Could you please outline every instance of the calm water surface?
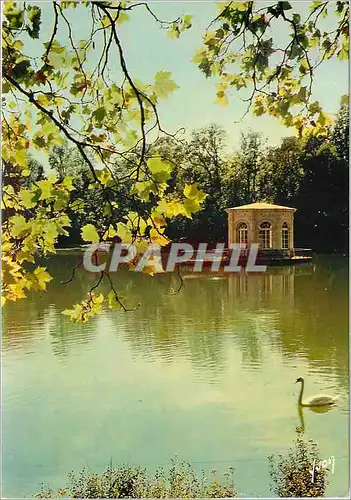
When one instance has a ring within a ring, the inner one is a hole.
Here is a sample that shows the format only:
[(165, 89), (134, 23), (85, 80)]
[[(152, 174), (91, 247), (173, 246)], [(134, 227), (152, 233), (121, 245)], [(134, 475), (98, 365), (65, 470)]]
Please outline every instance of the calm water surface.
[(242, 496), (269, 495), (268, 454), (287, 451), (295, 436), (295, 428), (301, 424), (297, 408), (298, 388), (294, 383), (299, 375), (306, 378), (306, 396), (321, 392), (341, 395), (338, 406), (323, 414), (304, 409), (305, 435), (317, 441), (323, 458), (335, 457), (335, 471), (328, 491), (329, 495), (345, 496), (348, 490), (348, 258), (336, 257), (317, 257), (312, 264), (269, 269), (265, 275), (195, 275), (183, 268), (185, 286), (178, 295), (171, 294), (178, 286), (178, 276), (166, 274), (153, 277), (120, 271), (115, 277), (116, 288), (126, 295), (129, 306), (140, 304), (138, 311), (125, 313), (108, 311), (86, 325), (76, 325), (60, 312), (82, 298), (87, 286), (93, 283), (93, 276), (79, 271), (71, 285), (61, 285), (60, 280), (68, 279), (78, 256), (65, 254), (53, 258), (48, 264), (49, 269), (58, 279), (49, 285), (49, 292), (32, 294), (29, 299), (5, 307), (3, 323), (3, 497), (18, 497), (35, 493), (41, 481), (55, 488), (65, 485), (66, 473), (88, 466), (95, 471), (104, 469), (111, 461), (116, 465), (123, 462), (145, 466), (152, 471), (159, 465), (167, 466), (175, 455), (193, 464), (197, 470), (217, 469), (220, 474), (231, 466), (235, 467), (237, 488)]

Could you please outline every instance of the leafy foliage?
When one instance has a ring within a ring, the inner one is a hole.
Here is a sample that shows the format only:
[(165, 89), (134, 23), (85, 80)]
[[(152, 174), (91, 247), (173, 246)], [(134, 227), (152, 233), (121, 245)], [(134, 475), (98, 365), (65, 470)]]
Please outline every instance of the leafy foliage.
[[(84, 469), (78, 474), (71, 473), (68, 477), (67, 486), (56, 491), (42, 486), (40, 491), (34, 496), (37, 498), (58, 498), (62, 497), (77, 498), (233, 498), (237, 496), (234, 478), (234, 468), (230, 467), (228, 472), (223, 474), (224, 479), (220, 480), (215, 470), (211, 471), (211, 477), (207, 479), (204, 472), (199, 477), (194, 471), (190, 464), (173, 458), (171, 468), (167, 471), (163, 468), (158, 469), (154, 475), (149, 475), (146, 469), (124, 465), (115, 468), (109, 467), (102, 473), (92, 473), (89, 469)], [(327, 470), (317, 467), (312, 478), (311, 470), (314, 464), (318, 464), (320, 460), (317, 444), (311, 440), (305, 440), (300, 427), (297, 431), (297, 436), (293, 446), (285, 456), (281, 454), (270, 455), (268, 459), (270, 474), (272, 482), (271, 491), (281, 497), (323, 497), (327, 484)]]
[[(169, 243), (163, 234), (165, 229), (164, 215), (183, 213), (188, 217), (201, 208), (203, 193), (194, 198), (183, 194), (169, 205), (164, 198), (173, 169), (170, 163), (162, 161), (156, 150), (150, 155), (150, 132), (159, 136), (164, 134), (157, 108), (160, 99), (166, 98), (178, 88), (167, 71), (158, 71), (150, 84), (136, 81), (129, 72), (119, 33), (119, 24), (127, 21), (134, 8), (144, 8), (161, 28), (178, 35), (192, 26), (189, 15), (170, 22), (160, 21), (147, 4), (85, 1), (79, 2), (54, 1), (50, 6), (53, 26), (49, 40), (41, 29), (42, 6), (9, 1), (4, 4), (3, 31), (3, 85), (4, 103), (3, 126), (3, 204), (4, 214), (3, 237), (3, 301), (26, 297), (26, 289), (44, 289), (51, 277), (37, 266), (37, 258), (54, 252), (59, 237), (68, 236), (67, 229), (74, 225), (86, 242), (100, 242), (115, 236), (124, 241)], [(99, 311), (102, 302), (109, 299), (99, 296), (98, 305), (90, 290), (88, 299), (74, 306), (70, 316), (74, 319), (85, 319)], [(33, 164), (28, 163), (29, 153), (34, 150), (45, 154), (57, 175), (46, 177), (42, 173), (33, 177)], [(71, 17), (71, 9), (79, 9), (92, 26), (86, 40), (76, 40)], [(114, 50), (118, 57), (119, 70), (113, 80), (109, 73), (109, 61)], [(27, 43), (36, 41), (33, 57), (26, 54)], [(127, 199), (126, 209), (119, 209), (119, 199)], [(119, 302), (117, 291), (113, 290), (114, 297)], [(107, 273), (98, 278), (108, 279)]]
[(190, 465), (176, 460), (172, 460), (172, 465), (169, 471), (160, 468), (153, 477), (148, 475), (146, 470), (138, 467), (123, 466), (116, 468), (109, 467), (101, 474), (92, 473), (85, 469), (79, 475), (70, 474), (68, 486), (57, 491), (43, 489), (35, 496), (39, 498), (55, 498), (59, 497), (82, 498), (225, 498), (235, 498), (236, 494), (232, 467), (230, 473), (226, 473), (224, 479), (221, 484), (214, 471), (211, 475), (210, 481), (206, 479), (204, 473), (199, 478), (195, 473)]
[[(312, 101), (313, 83), (316, 69), (324, 61), (334, 57), (342, 61), (348, 59), (349, 47), (349, 1), (315, 1), (311, 3), (310, 12), (303, 18), (301, 14), (293, 11), (291, 2), (280, 1), (274, 4), (263, 6), (257, 1), (218, 3), (219, 14), (210, 24), (203, 38), (203, 46), (192, 59), (207, 77), (214, 77), (218, 79), (216, 101), (221, 106), (228, 105), (228, 94), (231, 89), (246, 91), (248, 105), (257, 117), (266, 114), (279, 118), (284, 125), (295, 127), (299, 135), (326, 135), (332, 119), (322, 108), (318, 101)], [(284, 26), (288, 35), (283, 45), (276, 39), (279, 27)], [(331, 24), (326, 29), (323, 19), (327, 17)]]
[(327, 486), (327, 470), (323, 468), (315, 468), (313, 476), (311, 472), (314, 466), (314, 461), (318, 464), (320, 460), (318, 449), (316, 443), (311, 440), (307, 441), (303, 439), (301, 429), (297, 429), (297, 436), (294, 445), (289, 451), (286, 456), (280, 455), (272, 455), (268, 457), (270, 468), (270, 474), (272, 482), (271, 490), (280, 497), (288, 498), (293, 497), (323, 497)]

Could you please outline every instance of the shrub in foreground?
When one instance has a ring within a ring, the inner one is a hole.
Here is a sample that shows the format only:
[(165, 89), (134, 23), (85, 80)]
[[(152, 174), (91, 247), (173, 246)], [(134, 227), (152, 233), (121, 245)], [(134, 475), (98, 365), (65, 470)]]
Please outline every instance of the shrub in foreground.
[(172, 459), (172, 465), (167, 473), (162, 467), (153, 476), (148, 474), (146, 470), (139, 467), (132, 467), (124, 465), (116, 468), (109, 467), (101, 474), (93, 473), (86, 469), (77, 474), (69, 474), (67, 487), (56, 491), (42, 487), (41, 491), (34, 496), (38, 498), (56, 498), (60, 497), (81, 498), (226, 498), (232, 498), (236, 496), (233, 474), (234, 469), (230, 467), (230, 472), (224, 474), (224, 478), (221, 483), (213, 470), (210, 479), (206, 478), (203, 471), (200, 477), (196, 475), (191, 466), (185, 462), (178, 462)]
[(328, 470), (321, 468), (313, 467), (320, 462), (320, 458), (317, 446), (315, 442), (311, 440), (304, 440), (302, 436), (302, 430), (297, 428), (297, 436), (293, 446), (289, 451), (286, 456), (280, 454), (276, 455), (271, 455), (268, 457), (269, 465), (269, 470), (272, 482), (270, 490), (280, 497), (323, 497), (328, 483), (327, 476)]

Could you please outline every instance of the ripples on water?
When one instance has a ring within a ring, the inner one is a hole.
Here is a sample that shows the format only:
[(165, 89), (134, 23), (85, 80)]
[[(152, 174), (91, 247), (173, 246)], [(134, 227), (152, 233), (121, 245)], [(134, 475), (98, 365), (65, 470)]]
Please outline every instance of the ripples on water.
[(296, 404), (299, 388), (293, 383), (300, 375), (306, 378), (306, 395), (328, 392), (342, 396), (338, 406), (323, 414), (304, 409), (303, 417), (306, 435), (316, 440), (324, 458), (336, 456), (335, 474), (329, 490), (329, 494), (344, 495), (348, 486), (348, 306), (347, 259), (316, 258), (315, 263), (292, 267), (272, 268), (264, 275), (195, 275), (183, 268), (184, 286), (178, 295), (171, 294), (180, 285), (177, 275), (161, 275), (152, 277), (122, 271), (115, 276), (115, 285), (127, 298), (128, 306), (142, 305), (136, 311), (126, 313), (107, 311), (87, 324), (74, 325), (60, 312), (81, 299), (95, 277), (80, 272), (69, 286), (59, 285), (76, 262), (76, 256), (58, 256), (49, 263), (50, 271), (61, 279), (51, 284), (48, 293), (30, 295), (30, 299), (6, 306), (3, 321), (3, 359), (4, 393), (3, 400), (4, 460), (3, 483), (6, 496), (35, 493), (41, 480), (55, 487), (62, 486), (67, 472), (89, 465), (93, 470), (102, 470), (112, 458), (115, 464), (127, 461), (152, 468), (168, 462), (175, 454), (208, 472), (213, 468), (223, 471), (234, 464), (238, 489), (247, 495), (269, 495), (266, 456), (273, 452), (283, 452), (290, 446), (300, 419)]

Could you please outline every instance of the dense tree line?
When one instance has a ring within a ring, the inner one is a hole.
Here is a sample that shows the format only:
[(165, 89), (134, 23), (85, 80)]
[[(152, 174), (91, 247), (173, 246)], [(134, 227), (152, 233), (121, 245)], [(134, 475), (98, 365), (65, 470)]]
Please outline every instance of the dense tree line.
[[(175, 237), (184, 237), (198, 241), (222, 241), (226, 238), (227, 208), (259, 201), (265, 201), (297, 208), (295, 219), (295, 243), (297, 247), (311, 248), (317, 251), (346, 251), (348, 247), (348, 184), (349, 118), (348, 107), (345, 103), (340, 109), (335, 121), (326, 137), (286, 137), (276, 146), (267, 146), (262, 134), (250, 131), (241, 134), (240, 149), (232, 154), (227, 153), (225, 147), (225, 131), (220, 127), (215, 125), (193, 132), (191, 139), (180, 146), (175, 144), (178, 178), (175, 189), (181, 190), (185, 182), (198, 182), (200, 188), (209, 194), (204, 203), (204, 209), (193, 216), (192, 220), (179, 217), (170, 222), (170, 236)], [(168, 145), (160, 148), (167, 159), (172, 152), (172, 148)]]
[[(150, 147), (149, 154), (159, 153), (166, 160), (173, 163), (174, 169), (166, 197), (170, 199), (181, 195), (186, 185), (195, 183), (208, 195), (204, 202), (204, 208), (190, 218), (179, 215), (169, 222), (167, 231), (169, 238), (212, 242), (225, 241), (227, 233), (227, 208), (259, 201), (265, 201), (297, 208), (295, 219), (295, 243), (297, 247), (312, 248), (317, 251), (346, 251), (348, 246), (348, 174), (349, 118), (347, 105), (342, 105), (327, 137), (284, 137), (277, 146), (267, 146), (262, 134), (250, 131), (241, 134), (239, 150), (229, 153), (227, 144), (231, 142), (224, 129), (218, 125), (211, 125), (192, 132), (189, 139), (181, 141), (166, 137)], [(61, 239), (61, 244), (81, 243), (79, 229), (83, 223), (93, 223), (98, 226), (104, 218), (102, 196), (98, 189), (89, 190), (89, 180), (87, 168), (73, 149), (66, 146), (54, 147), (49, 159), (50, 166), (60, 178), (74, 173), (77, 198), (84, 198), (84, 210), (71, 213), (73, 225), (69, 237)], [(119, 213), (137, 209), (128, 198), (128, 184), (124, 184), (115, 200)], [(124, 170), (124, 164), (118, 164), (114, 167), (120, 176)]]

